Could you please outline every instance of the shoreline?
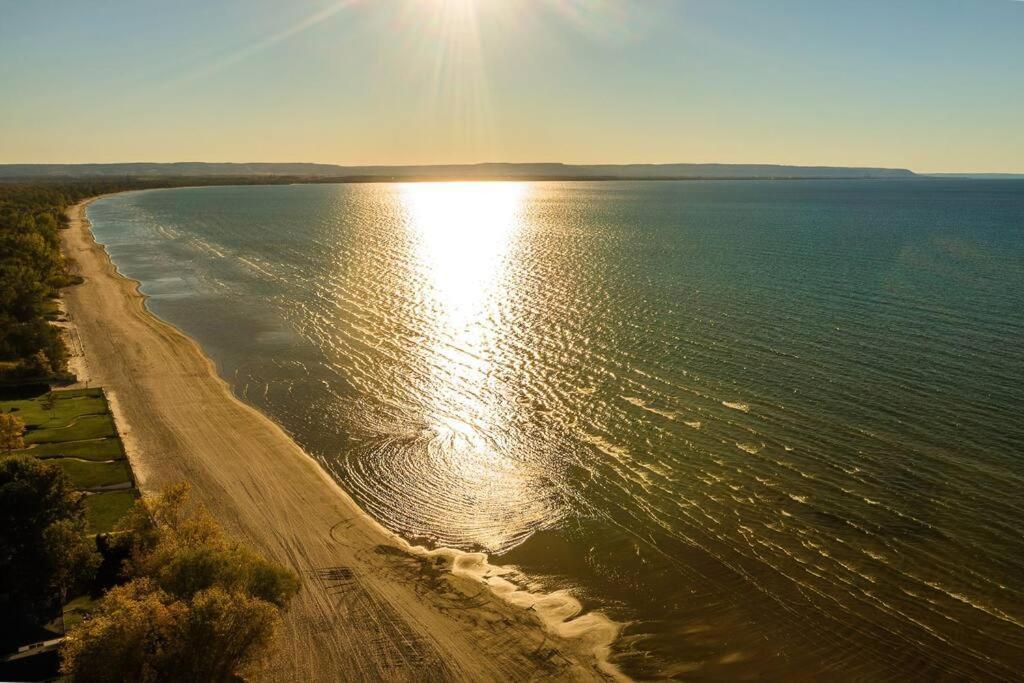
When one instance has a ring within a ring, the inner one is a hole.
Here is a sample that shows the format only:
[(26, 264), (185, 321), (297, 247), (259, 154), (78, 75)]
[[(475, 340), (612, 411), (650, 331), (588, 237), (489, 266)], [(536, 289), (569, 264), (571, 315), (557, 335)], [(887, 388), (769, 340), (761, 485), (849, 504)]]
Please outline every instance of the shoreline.
[(95, 242), (85, 210), (98, 196), (68, 208), (69, 228), (61, 233), (62, 248), (85, 283), (64, 289), (62, 297), (91, 384), (106, 387), (139, 487), (146, 495), (173, 481), (189, 481), (194, 495), (233, 536), (296, 570), (304, 584), (286, 615), (279, 643), (280, 654), (261, 674), (268, 679), (323, 679), (343, 673), (351, 679), (523, 679), (538, 676), (578, 680), (625, 679), (607, 659), (620, 627), (598, 612), (581, 613), (580, 603), (563, 591), (546, 594), (528, 593), (502, 577), (506, 569), (488, 564), (485, 554), (414, 547), (370, 518), (341, 487), (270, 418), (237, 398), (195, 340), (149, 312), (138, 282), (120, 275), (103, 246)]

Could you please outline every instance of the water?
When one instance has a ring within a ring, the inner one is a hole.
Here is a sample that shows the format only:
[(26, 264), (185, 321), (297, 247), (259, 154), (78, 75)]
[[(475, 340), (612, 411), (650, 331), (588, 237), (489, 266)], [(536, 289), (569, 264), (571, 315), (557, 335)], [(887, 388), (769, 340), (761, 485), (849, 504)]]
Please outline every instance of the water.
[(1012, 679), (1024, 663), (1024, 183), (1005, 181), (886, 181), (382, 184), (199, 188), (127, 194), (96, 202), (88, 214), (122, 272), (141, 281), (152, 311), (197, 337), (239, 395), (274, 417), (380, 521), (413, 541), (490, 551), (493, 561), (516, 566), (530, 586), (567, 590), (626, 625), (613, 658), (631, 676), (698, 679)]

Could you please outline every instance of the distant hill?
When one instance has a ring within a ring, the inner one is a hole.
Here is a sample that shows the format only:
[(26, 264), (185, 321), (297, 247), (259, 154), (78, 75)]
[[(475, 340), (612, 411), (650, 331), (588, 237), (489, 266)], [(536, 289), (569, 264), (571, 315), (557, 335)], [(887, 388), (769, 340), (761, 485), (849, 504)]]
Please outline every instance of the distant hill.
[(945, 178), (976, 179), (991, 180), (1001, 180), (1005, 179), (1024, 180), (1024, 173), (932, 173), (927, 175), (930, 177)]
[(682, 164), (572, 165), (557, 163), (491, 163), (456, 165), (389, 166), (347, 166), (307, 163), (226, 163), (181, 162), (173, 163), (51, 164), (0, 164), (0, 179), (81, 178), (167, 178), (234, 177), (239, 178), (284, 177), (345, 180), (406, 179), (675, 179), (702, 178), (715, 179), (874, 178), (915, 178), (915, 173), (905, 169), (842, 167), (815, 167), (772, 165)]

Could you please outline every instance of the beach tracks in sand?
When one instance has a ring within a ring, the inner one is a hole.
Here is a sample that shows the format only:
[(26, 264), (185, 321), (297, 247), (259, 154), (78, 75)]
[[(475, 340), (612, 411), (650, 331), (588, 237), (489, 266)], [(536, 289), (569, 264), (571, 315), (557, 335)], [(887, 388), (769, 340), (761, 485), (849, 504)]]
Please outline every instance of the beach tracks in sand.
[(312, 578), (319, 582), (323, 590), (333, 597), (333, 616), (322, 625), (324, 632), (332, 632), (354, 626), (358, 631), (358, 640), (371, 653), (369, 659), (390, 672), (392, 677), (413, 680), (448, 680), (454, 677), (442, 658), (440, 651), (422, 638), (385, 600), (364, 587), (357, 573), (347, 566), (335, 566), (312, 571)]
[(558, 638), (546, 631), (534, 613), (501, 600), (480, 581), (450, 573), (445, 560), (419, 554), (363, 514), (346, 493), (271, 420), (234, 397), (194, 340), (148, 313), (135, 283), (118, 275), (103, 248), (93, 240), (81, 205), (69, 209), (70, 227), (62, 233), (64, 250), (85, 282), (66, 291), (67, 306), (74, 319), (93, 381), (110, 389), (118, 396), (118, 418), (131, 436), (125, 444), (142, 491), (149, 493), (170, 482), (189, 481), (194, 495), (229, 532), (266, 555), (294, 568), (305, 580), (286, 616), (279, 651), (262, 675), (269, 680), (525, 680), (538, 677), (590, 681), (605, 676), (584, 640)]

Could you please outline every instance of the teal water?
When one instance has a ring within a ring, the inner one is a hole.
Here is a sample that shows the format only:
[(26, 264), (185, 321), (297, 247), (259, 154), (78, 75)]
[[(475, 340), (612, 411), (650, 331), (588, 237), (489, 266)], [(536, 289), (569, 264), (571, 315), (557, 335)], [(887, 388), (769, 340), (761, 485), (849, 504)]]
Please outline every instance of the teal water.
[(180, 189), (117, 195), (89, 207), (96, 234), (122, 272), (141, 281), (152, 311), (196, 337), (238, 394), (276, 419), (379, 521), (414, 542), (489, 551), (494, 562), (516, 566), (529, 586), (566, 590), (625, 625), (613, 659), (633, 677), (699, 680), (1015, 680), (1024, 663), (1024, 182), (917, 180), (313, 185)]

